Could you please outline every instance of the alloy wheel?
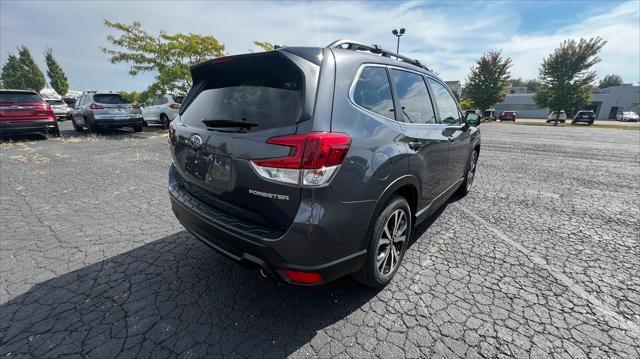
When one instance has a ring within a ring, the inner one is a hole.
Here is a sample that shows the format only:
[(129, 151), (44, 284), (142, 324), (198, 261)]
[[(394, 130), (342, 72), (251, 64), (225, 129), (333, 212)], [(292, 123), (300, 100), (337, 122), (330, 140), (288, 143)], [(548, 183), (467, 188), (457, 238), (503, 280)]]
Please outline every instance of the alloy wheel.
[(401, 209), (397, 209), (389, 217), (386, 222), (380, 236), (376, 253), (376, 269), (379, 275), (384, 277), (388, 276), (394, 272), (399, 263), (407, 236), (408, 228), (408, 219), (405, 211)]
[(477, 157), (477, 153), (475, 150), (472, 154), (471, 160), (469, 165), (469, 169), (467, 175), (467, 191), (469, 191), (472, 185), (474, 178), (476, 167)]

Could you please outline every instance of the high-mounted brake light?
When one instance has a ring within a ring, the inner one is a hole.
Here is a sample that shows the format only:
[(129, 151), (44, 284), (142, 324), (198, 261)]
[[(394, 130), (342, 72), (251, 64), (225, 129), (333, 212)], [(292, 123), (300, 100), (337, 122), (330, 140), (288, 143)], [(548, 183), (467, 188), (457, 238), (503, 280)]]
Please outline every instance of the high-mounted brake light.
[(98, 105), (94, 103), (93, 103), (88, 107), (91, 109), (103, 109), (106, 107), (99, 105)]
[(288, 156), (276, 158), (254, 160), (251, 162), (258, 175), (271, 180), (294, 184), (300, 184), (304, 186), (320, 186), (328, 183), (344, 160), (350, 146), (351, 139), (347, 134), (334, 132), (312, 132), (307, 134), (297, 135), (289, 135), (270, 138), (267, 143), (276, 145), (287, 146), (291, 148)]

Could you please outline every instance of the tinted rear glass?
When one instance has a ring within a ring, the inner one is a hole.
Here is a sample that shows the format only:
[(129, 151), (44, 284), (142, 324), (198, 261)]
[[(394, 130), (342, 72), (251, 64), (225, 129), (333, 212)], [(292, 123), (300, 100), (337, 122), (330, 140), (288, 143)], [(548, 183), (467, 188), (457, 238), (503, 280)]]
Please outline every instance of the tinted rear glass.
[(93, 100), (98, 103), (107, 104), (127, 104), (128, 102), (118, 94), (98, 94), (93, 96)]
[(45, 100), (51, 105), (64, 105), (65, 103), (61, 100)]
[(173, 99), (175, 103), (181, 104), (183, 101), (184, 97), (182, 96), (174, 96)]
[(258, 55), (230, 59), (216, 64), (206, 64), (194, 71), (194, 85), (188, 97), (194, 100), (189, 99), (181, 112), (181, 120), (192, 127), (205, 127), (203, 121), (208, 120), (244, 121), (255, 124), (250, 130), (256, 131), (292, 125), (299, 121), (302, 113), (304, 79), (299, 69), (277, 52), (266, 55)]
[(0, 92), (0, 102), (26, 103), (42, 102), (41, 96), (35, 93), (21, 92)]

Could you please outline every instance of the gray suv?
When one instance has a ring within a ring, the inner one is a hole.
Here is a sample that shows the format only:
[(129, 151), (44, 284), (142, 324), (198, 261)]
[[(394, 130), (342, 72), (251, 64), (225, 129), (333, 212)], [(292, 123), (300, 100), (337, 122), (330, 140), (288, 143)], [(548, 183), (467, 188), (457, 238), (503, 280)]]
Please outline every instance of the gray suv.
[(465, 195), (471, 190), (480, 148), (479, 116), (474, 113), (464, 115), (451, 91), (442, 80), (417, 61), (371, 46), (341, 39), (324, 48), (287, 47), (268, 52), (218, 58), (191, 67), (193, 86), (185, 98), (178, 117), (170, 124), (169, 139), (173, 162), (169, 171), (169, 191), (173, 211), (184, 227), (205, 244), (242, 263), (260, 268), (265, 275), (291, 284), (316, 285), (350, 274), (365, 285), (376, 287), (387, 285), (397, 271), (411, 240), (412, 227), (428, 217), (454, 193)]
[(81, 95), (77, 100), (71, 114), (72, 125), (76, 131), (81, 131), (87, 129), (92, 132), (101, 129), (131, 127), (135, 132), (139, 132), (143, 130), (143, 118), (139, 107), (134, 105), (127, 101), (119, 93), (102, 93), (90, 92)]

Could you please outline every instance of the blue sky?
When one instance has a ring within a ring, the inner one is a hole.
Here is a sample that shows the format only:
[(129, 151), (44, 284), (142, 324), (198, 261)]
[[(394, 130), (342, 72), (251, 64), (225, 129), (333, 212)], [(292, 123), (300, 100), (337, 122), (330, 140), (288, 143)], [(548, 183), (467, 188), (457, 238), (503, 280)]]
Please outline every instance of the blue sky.
[(110, 32), (103, 26), (102, 19), (124, 22), (140, 21), (145, 29), (153, 33), (160, 31), (211, 34), (227, 45), (227, 54), (242, 53), (254, 48), (252, 40), (262, 40), (282, 44), (306, 46), (324, 46), (337, 38), (347, 38), (368, 43), (375, 43), (391, 49), (395, 48), (395, 39), (391, 33), (392, 28), (406, 27), (407, 32), (401, 41), (401, 53), (417, 58), (448, 80), (464, 80), (475, 59), (490, 50), (503, 50), (503, 54), (513, 58), (512, 77), (536, 78), (540, 62), (564, 39), (599, 36), (608, 41), (600, 56), (603, 61), (594, 67), (600, 77), (610, 73), (619, 73), (626, 82), (640, 82), (640, 1), (513, 1), (337, 2), (271, 2), (83, 1), (12, 1), (0, 0), (0, 61), (4, 62), (8, 54), (21, 44), (27, 45), (44, 71), (43, 51), (50, 46), (67, 74), (73, 89), (126, 90), (143, 90), (151, 81), (153, 74), (132, 77), (127, 74), (127, 65), (111, 65), (98, 47), (107, 45), (105, 37)]

